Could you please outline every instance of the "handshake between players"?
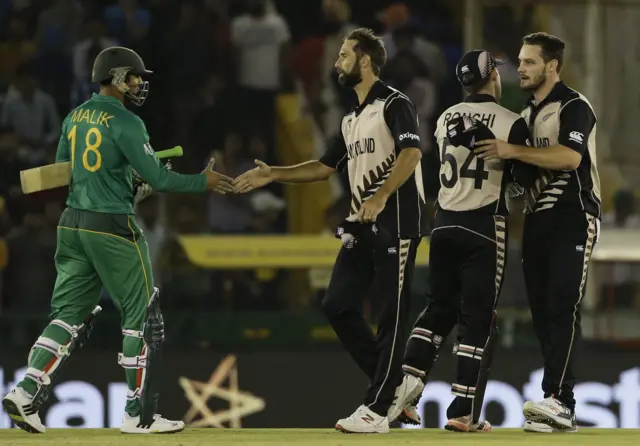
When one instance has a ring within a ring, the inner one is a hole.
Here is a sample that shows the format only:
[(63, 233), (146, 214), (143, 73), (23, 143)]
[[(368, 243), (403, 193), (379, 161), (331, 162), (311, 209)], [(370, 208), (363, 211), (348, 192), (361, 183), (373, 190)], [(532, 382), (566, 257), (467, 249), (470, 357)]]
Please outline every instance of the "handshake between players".
[(262, 187), (270, 183), (274, 180), (271, 167), (259, 160), (255, 161), (257, 167), (242, 174), (234, 179), (226, 175), (213, 171), (216, 160), (212, 157), (203, 173), (206, 176), (208, 189), (222, 194), (231, 193), (246, 193), (258, 188)]
[[(257, 167), (247, 171), (233, 179), (223, 174), (214, 171), (215, 162), (215, 158), (212, 157), (204, 173), (207, 178), (207, 184), (209, 189), (222, 194), (231, 193), (247, 193), (251, 191), (265, 186), (277, 180), (276, 176), (273, 171), (272, 167), (261, 161), (256, 159), (255, 163)], [(385, 204), (382, 200), (377, 200), (375, 196), (362, 205), (357, 216), (357, 221), (368, 223), (375, 222), (378, 215), (384, 208)]]

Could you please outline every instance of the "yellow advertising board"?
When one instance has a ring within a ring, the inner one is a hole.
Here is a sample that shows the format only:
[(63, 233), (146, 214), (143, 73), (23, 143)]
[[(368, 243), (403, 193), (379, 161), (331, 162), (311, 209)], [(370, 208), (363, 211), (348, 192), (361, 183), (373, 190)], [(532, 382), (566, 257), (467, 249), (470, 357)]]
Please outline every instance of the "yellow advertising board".
[[(187, 256), (192, 263), (203, 268), (218, 269), (267, 268), (309, 268), (332, 267), (341, 246), (340, 241), (336, 238), (319, 235), (285, 235), (263, 236), (225, 236), (191, 235), (178, 238)], [(417, 265), (428, 265), (428, 239), (424, 238), (420, 245), (416, 261)]]

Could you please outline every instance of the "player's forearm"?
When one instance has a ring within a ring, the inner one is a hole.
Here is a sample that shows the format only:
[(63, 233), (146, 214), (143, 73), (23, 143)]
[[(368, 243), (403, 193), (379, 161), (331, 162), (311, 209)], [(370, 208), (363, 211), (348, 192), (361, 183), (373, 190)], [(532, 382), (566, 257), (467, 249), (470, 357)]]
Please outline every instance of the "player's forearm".
[(157, 157), (146, 154), (142, 158), (132, 157), (130, 161), (133, 167), (144, 180), (150, 185), (152, 189), (158, 192), (181, 193), (197, 193), (204, 192), (207, 187), (206, 177), (202, 174), (180, 174), (169, 170), (161, 165)]
[(403, 150), (398, 157), (394, 166), (389, 176), (380, 188), (376, 194), (380, 194), (386, 199), (398, 190), (410, 177), (414, 173), (416, 168), (420, 162), (422, 154), (419, 148), (408, 148)]
[(205, 191), (207, 187), (207, 183), (205, 175), (201, 174), (181, 174), (167, 170), (163, 167), (160, 167), (160, 172), (148, 179), (142, 174), (143, 178), (145, 178), (153, 190), (160, 192), (179, 193), (200, 193)]
[(273, 167), (271, 169), (274, 181), (284, 183), (304, 183), (321, 181), (326, 180), (336, 171), (317, 160), (314, 160), (291, 166)]
[(514, 159), (530, 164), (546, 169), (555, 170), (572, 170), (577, 168), (581, 161), (581, 155), (576, 151), (562, 145), (555, 145), (548, 147), (541, 148), (524, 146), (515, 146), (515, 152)]

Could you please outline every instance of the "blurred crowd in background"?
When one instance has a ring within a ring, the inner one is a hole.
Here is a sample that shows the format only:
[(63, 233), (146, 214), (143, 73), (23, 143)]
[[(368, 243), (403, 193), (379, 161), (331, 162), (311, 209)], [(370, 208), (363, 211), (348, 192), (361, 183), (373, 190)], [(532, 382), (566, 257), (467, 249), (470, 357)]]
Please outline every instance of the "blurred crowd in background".
[[(440, 0), (395, 2), (378, 0), (65, 0), (0, 0), (0, 267), (3, 273), (0, 285), (0, 311), (46, 313), (55, 275), (53, 264), (57, 223), (67, 193), (62, 189), (25, 198), (20, 191), (19, 170), (53, 162), (62, 121), (69, 111), (89, 98), (97, 86), (90, 81), (94, 57), (107, 46), (122, 45), (135, 49), (155, 73), (150, 79), (151, 91), (145, 106), (132, 110), (144, 119), (156, 150), (182, 145), (186, 156), (173, 162), (175, 171), (199, 172), (211, 155), (217, 156), (217, 170), (233, 177), (253, 167), (254, 158), (279, 164), (276, 130), (278, 94), (299, 92), (322, 136), (327, 139), (338, 132), (342, 115), (354, 101), (353, 93), (339, 88), (333, 66), (344, 35), (354, 27), (369, 26), (383, 36), (389, 57), (381, 78), (408, 95), (418, 109), (425, 154), (423, 161), (429, 201), (433, 201), (439, 187), (432, 132), (439, 113), (463, 98), (453, 70), (463, 51), (459, 3)], [(327, 271), (309, 271), (309, 280), (319, 292), (302, 303), (285, 292), (290, 270), (207, 271), (190, 264), (176, 239), (177, 234), (281, 234), (287, 232), (287, 203), (281, 184), (246, 195), (181, 196), (177, 199), (152, 196), (137, 207), (138, 220), (148, 240), (156, 282), (165, 292), (167, 311), (197, 308), (204, 311), (273, 310), (314, 306), (314, 299), (326, 284)], [(503, 104), (518, 112), (525, 96), (520, 91), (516, 63), (521, 36), (530, 31), (526, 14), (516, 14), (509, 6), (500, 6), (485, 17), (487, 49), (508, 62), (502, 71)], [(610, 226), (640, 226), (632, 194), (623, 191), (616, 201), (616, 210), (603, 221)], [(516, 264), (507, 278), (507, 304), (526, 306)], [(327, 209), (327, 233), (346, 213), (345, 202), (339, 200)], [(615, 273), (629, 299), (635, 299), (635, 275), (628, 270)], [(424, 294), (423, 278), (415, 284), (416, 294)], [(514, 234), (516, 258), (518, 234)]]

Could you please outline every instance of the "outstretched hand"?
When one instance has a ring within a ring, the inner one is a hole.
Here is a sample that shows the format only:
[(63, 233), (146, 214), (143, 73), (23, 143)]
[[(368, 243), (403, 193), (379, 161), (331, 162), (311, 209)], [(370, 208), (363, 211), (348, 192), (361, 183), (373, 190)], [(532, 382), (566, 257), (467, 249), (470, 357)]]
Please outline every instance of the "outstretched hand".
[(246, 193), (266, 185), (273, 181), (272, 168), (260, 160), (254, 160), (257, 167), (242, 174), (233, 180), (234, 190), (237, 193)]
[(212, 157), (209, 162), (207, 166), (202, 173), (205, 175), (207, 182), (207, 189), (223, 194), (228, 193), (234, 192), (233, 179), (229, 177), (216, 172), (213, 169), (215, 165), (215, 159), (216, 158)]

